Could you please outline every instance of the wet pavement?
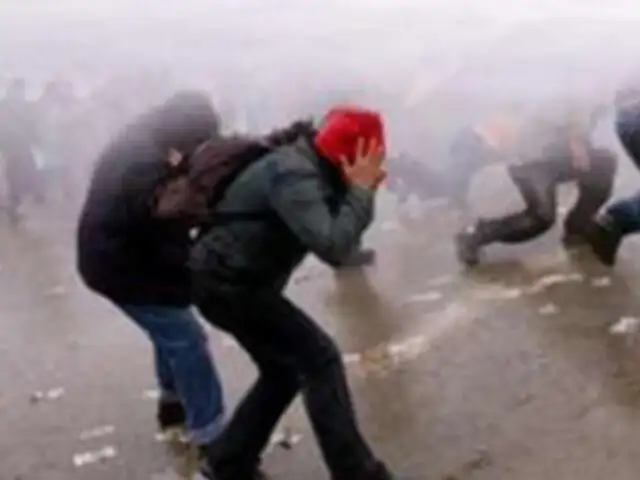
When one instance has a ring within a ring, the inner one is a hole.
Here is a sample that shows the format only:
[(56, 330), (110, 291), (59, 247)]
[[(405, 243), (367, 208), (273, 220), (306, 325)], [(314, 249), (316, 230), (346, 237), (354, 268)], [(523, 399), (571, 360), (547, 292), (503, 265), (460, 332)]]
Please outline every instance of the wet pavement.
[[(622, 262), (614, 272), (597, 266), (585, 252), (569, 255), (559, 247), (559, 230), (525, 246), (488, 248), (483, 266), (467, 273), (456, 264), (450, 239), (459, 221), (447, 209), (433, 208), (411, 221), (397, 214), (392, 201), (382, 200), (379, 218), (366, 240), (379, 251), (377, 265), (365, 271), (336, 274), (312, 258), (295, 274), (289, 294), (330, 331), (342, 347), (363, 429), (381, 456), (399, 471), (423, 480), (568, 479), (636, 479), (640, 461), (640, 373), (640, 336), (609, 331), (622, 317), (640, 317), (640, 306), (634, 296), (640, 277), (635, 257), (639, 248), (631, 241), (624, 245)], [(60, 224), (54, 216), (35, 211), (33, 219), (16, 232), (0, 224), (0, 306), (3, 340), (0, 346), (0, 478), (12, 480), (105, 479), (178, 479), (178, 463), (155, 434), (151, 351), (145, 338), (114, 309), (85, 290), (74, 275), (70, 225)], [(277, 479), (327, 479), (305, 415), (298, 402), (283, 422), (278, 435), (289, 437), (290, 449), (273, 446), (264, 462)], [(231, 339), (211, 330), (211, 345), (224, 377), (229, 405), (233, 405), (255, 376), (249, 360)], [(494, 195), (512, 195), (507, 185), (496, 177), (490, 187)], [(481, 180), (478, 209), (493, 207)], [(628, 319), (616, 328), (637, 329), (637, 320)]]

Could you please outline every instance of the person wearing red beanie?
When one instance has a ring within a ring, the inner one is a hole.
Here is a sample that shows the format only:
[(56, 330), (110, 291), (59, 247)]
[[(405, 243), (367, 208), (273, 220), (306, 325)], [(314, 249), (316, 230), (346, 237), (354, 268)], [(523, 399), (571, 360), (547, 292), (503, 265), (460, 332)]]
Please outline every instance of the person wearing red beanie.
[[(332, 108), (326, 115), (322, 124), (314, 138), (314, 144), (318, 152), (327, 160), (342, 170), (344, 160), (348, 163), (352, 162), (356, 155), (358, 141), (367, 138), (379, 147), (382, 155), (386, 152), (384, 129), (382, 119), (378, 112), (356, 107), (343, 105)], [(368, 266), (375, 262), (376, 254), (375, 250), (358, 246), (336, 269), (337, 274), (345, 268)]]
[(310, 252), (331, 266), (342, 266), (357, 249), (363, 234), (373, 219), (375, 194), (384, 177), (384, 130), (380, 114), (359, 107), (345, 106), (331, 109), (318, 129), (302, 135), (292, 144), (277, 148), (245, 168), (232, 182), (215, 208), (212, 225), (197, 241), (191, 255), (194, 301), (205, 318), (214, 326), (232, 335), (258, 365), (259, 377), (236, 411), (222, 435), (204, 451), (207, 467), (203, 474), (217, 480), (252, 480), (262, 478), (259, 469), (262, 454), (275, 427), (295, 397), (301, 394), (323, 457), (333, 480), (390, 480), (394, 478), (364, 440), (357, 423), (340, 351), (331, 337), (306, 313), (284, 295), (285, 286), (295, 269)]
[(314, 144), (320, 154), (335, 164), (340, 166), (344, 159), (351, 163), (355, 160), (359, 141), (366, 140), (375, 143), (383, 155), (385, 154), (385, 142), (383, 122), (379, 113), (357, 107), (342, 106), (335, 107), (328, 112), (314, 139)]

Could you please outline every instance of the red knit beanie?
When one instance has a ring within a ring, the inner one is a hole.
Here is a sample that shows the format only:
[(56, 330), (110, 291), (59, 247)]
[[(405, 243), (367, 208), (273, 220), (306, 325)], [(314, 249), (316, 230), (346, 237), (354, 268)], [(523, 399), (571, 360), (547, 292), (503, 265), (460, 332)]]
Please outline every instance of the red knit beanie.
[(385, 147), (384, 128), (381, 116), (378, 112), (355, 106), (339, 106), (331, 109), (325, 117), (323, 123), (318, 130), (314, 142), (315, 146), (322, 155), (335, 164), (340, 164), (341, 158), (345, 157), (351, 162), (355, 161), (358, 140), (363, 139), (364, 147), (368, 148), (369, 142), (373, 139), (384, 152)]

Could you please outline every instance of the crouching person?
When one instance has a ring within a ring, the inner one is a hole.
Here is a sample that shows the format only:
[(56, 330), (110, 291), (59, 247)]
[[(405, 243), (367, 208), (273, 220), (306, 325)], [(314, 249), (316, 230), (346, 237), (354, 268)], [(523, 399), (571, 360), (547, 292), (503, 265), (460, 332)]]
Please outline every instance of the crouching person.
[(258, 366), (259, 378), (242, 401), (221, 436), (207, 450), (208, 477), (218, 480), (244, 480), (262, 478), (259, 468), (262, 453), (277, 423), (298, 393), (302, 394), (326, 463), (334, 480), (379, 480), (392, 478), (384, 465), (376, 458), (359, 431), (339, 350), (332, 339), (304, 312), (283, 295), (283, 291), (291, 273), (310, 251), (332, 266), (340, 265), (356, 251), (363, 233), (372, 221), (375, 194), (383, 178), (383, 126), (378, 114), (356, 108), (341, 108), (329, 113), (318, 131), (302, 137), (293, 143), (273, 150), (243, 169), (225, 190), (214, 210), (212, 223), (193, 248), (191, 260), (196, 305), (210, 323), (234, 336)]
[(114, 304), (150, 338), (154, 349), (156, 374), (161, 394), (158, 411), (158, 420), (161, 428), (177, 427), (185, 423), (193, 441), (206, 445), (219, 434), (223, 418), (223, 402), (221, 386), (208, 349), (206, 334), (190, 308), (191, 300), (190, 272), (187, 264), (191, 243), (188, 224), (181, 221), (158, 219), (151, 210), (157, 187), (180, 168), (181, 160), (190, 154), (197, 145), (214, 135), (218, 128), (217, 117), (207, 97), (198, 93), (185, 92), (178, 94), (122, 131), (101, 155), (95, 168), (81, 214), (77, 236), (78, 270), (88, 287)]
[(557, 215), (557, 189), (559, 185), (571, 182), (577, 186), (578, 198), (565, 219), (563, 241), (564, 246), (572, 249), (589, 243), (595, 215), (610, 197), (613, 187), (617, 163), (616, 157), (610, 152), (592, 143), (591, 136), (593, 116), (581, 112), (580, 116), (572, 116), (558, 125), (544, 123), (530, 127), (512, 129), (510, 134), (494, 139), (490, 136), (478, 136), (474, 147), (469, 149), (469, 154), (478, 158), (511, 158), (515, 163), (509, 165), (508, 172), (523, 198), (525, 205), (524, 210), (502, 217), (480, 219), (456, 237), (458, 256), (462, 263), (471, 266), (478, 264), (481, 250), (486, 246), (493, 243), (516, 244), (529, 241), (549, 231), (554, 225)]

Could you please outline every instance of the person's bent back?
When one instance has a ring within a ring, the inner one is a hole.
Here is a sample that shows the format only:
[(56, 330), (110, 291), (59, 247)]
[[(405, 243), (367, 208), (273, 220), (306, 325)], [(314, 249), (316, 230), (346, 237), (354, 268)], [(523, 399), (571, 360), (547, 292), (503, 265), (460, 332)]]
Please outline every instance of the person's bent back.
[(218, 206), (212, 226), (194, 248), (191, 263), (200, 285), (206, 284), (215, 289), (259, 289), (279, 291), (284, 287), (291, 273), (309, 251), (330, 265), (337, 266), (345, 262), (359, 245), (362, 234), (371, 222), (376, 184), (366, 184), (367, 180), (345, 178), (340, 158), (330, 160), (331, 150), (341, 148), (331, 144), (332, 138), (326, 139), (322, 131), (314, 139), (313, 134), (276, 150), (247, 168), (231, 186)]
[(261, 376), (242, 402), (220, 438), (207, 452), (207, 477), (218, 480), (258, 479), (261, 455), (275, 426), (296, 395), (301, 392), (324, 458), (334, 480), (387, 480), (392, 478), (386, 468), (375, 456), (361, 435), (355, 418), (339, 350), (331, 338), (309, 316), (283, 295), (282, 291), (291, 273), (309, 251), (331, 266), (344, 264), (360, 244), (361, 236), (372, 220), (375, 193), (386, 173), (381, 169), (384, 153), (382, 122), (377, 113), (355, 108), (338, 108), (331, 111), (317, 132), (291, 145), (277, 149), (250, 165), (231, 184), (212, 216), (213, 224), (193, 249), (192, 258), (196, 304), (209, 322), (233, 335), (257, 364)]
[(89, 288), (112, 302), (148, 335), (154, 347), (156, 373), (161, 395), (157, 419), (163, 428), (186, 424), (193, 440), (198, 443), (207, 443), (217, 436), (221, 427), (223, 410), (221, 388), (208, 350), (206, 334), (190, 309), (191, 299), (190, 274), (187, 263), (191, 243), (188, 225), (181, 221), (158, 219), (152, 211), (157, 189), (181, 168), (182, 162), (204, 141), (216, 134), (219, 121), (207, 97), (198, 93), (186, 92), (177, 95), (124, 129), (100, 157), (94, 171), (80, 218), (77, 236), (77, 259), (79, 273)]

